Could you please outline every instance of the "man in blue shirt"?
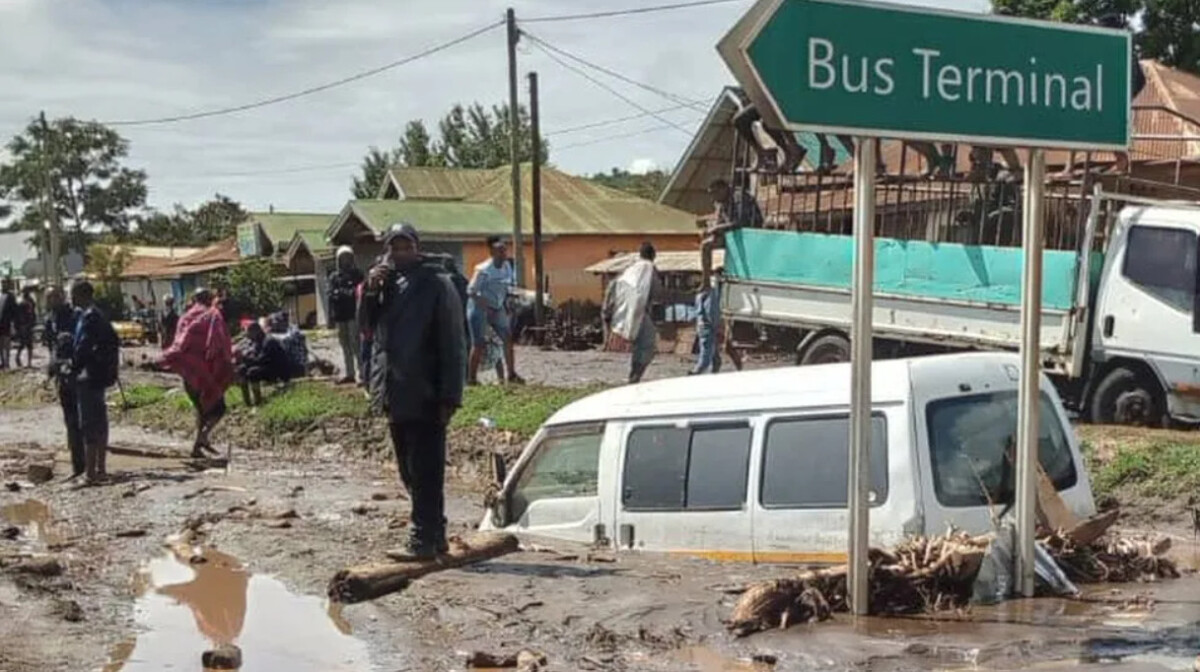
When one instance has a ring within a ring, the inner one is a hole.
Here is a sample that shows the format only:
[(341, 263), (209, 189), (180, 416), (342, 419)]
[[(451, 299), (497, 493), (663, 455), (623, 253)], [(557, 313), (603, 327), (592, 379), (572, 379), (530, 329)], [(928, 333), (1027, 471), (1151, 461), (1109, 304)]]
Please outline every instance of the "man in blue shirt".
[(469, 300), (467, 310), (472, 342), (468, 373), (468, 384), (477, 384), (477, 376), (487, 345), (486, 327), (490, 326), (504, 342), (504, 359), (508, 382), (523, 385), (524, 381), (516, 372), (514, 364), (514, 352), (510, 319), (507, 310), (507, 300), (510, 289), (517, 285), (514, 270), (507, 256), (507, 247), (501, 236), (488, 236), (487, 243), (492, 257), (477, 265), (468, 289)]

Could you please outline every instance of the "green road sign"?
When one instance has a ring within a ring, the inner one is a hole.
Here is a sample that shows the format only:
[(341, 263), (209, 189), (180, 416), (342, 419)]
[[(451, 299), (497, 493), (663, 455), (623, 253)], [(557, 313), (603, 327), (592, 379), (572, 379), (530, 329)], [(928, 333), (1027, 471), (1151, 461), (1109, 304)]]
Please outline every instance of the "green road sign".
[(794, 130), (993, 145), (1122, 150), (1129, 146), (1131, 39), (1128, 32), (1073, 25), (844, 0), (760, 0), (723, 40), (717, 49), (766, 119)]

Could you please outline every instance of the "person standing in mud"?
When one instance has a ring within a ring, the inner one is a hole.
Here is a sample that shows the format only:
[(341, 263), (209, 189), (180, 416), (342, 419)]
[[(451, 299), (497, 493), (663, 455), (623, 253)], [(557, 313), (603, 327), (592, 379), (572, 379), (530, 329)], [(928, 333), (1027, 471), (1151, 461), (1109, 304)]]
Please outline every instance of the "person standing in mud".
[(197, 427), (192, 456), (198, 458), (205, 458), (205, 452), (217, 453), (211, 445), (210, 434), (226, 413), (224, 394), (235, 378), (233, 363), (232, 345), (224, 317), (214, 302), (213, 293), (201, 287), (195, 291), (191, 308), (180, 318), (176, 337), (171, 347), (162, 354), (161, 364), (164, 369), (178, 373), (183, 380), (184, 388), (196, 411)]
[(86, 480), (93, 484), (106, 477), (106, 458), (109, 428), (105, 395), (108, 388), (116, 384), (119, 371), (119, 340), (108, 318), (99, 310), (94, 301), (94, 289), (90, 282), (80, 281), (72, 287), (72, 303), (80, 312), (75, 328), (72, 349), (71, 373), (75, 380), (79, 426), (84, 449)]
[(0, 283), (0, 370), (9, 369), (12, 341), (16, 318), (16, 300), (13, 290), (13, 282), (11, 278), (4, 278)]
[(43, 341), (49, 352), (48, 376), (54, 381), (63, 416), (71, 458), (73, 472), (71, 478), (77, 478), (85, 474), (86, 468), (85, 451), (80, 430), (77, 395), (75, 388), (76, 382), (71, 372), (74, 333), (81, 312), (69, 304), (62, 289), (58, 287), (51, 287), (46, 294), (48, 314), (43, 333)]
[(340, 382), (344, 384), (351, 384), (357, 381), (355, 372), (356, 362), (361, 355), (360, 332), (356, 317), (356, 287), (363, 282), (363, 274), (355, 265), (354, 251), (348, 246), (340, 246), (336, 253), (336, 269), (329, 274), (327, 303), (330, 315), (330, 327), (336, 329), (339, 345), (343, 354), (343, 365), (344, 375)]
[(431, 263), (420, 255), (418, 232), (410, 224), (395, 224), (382, 239), (389, 255), (385, 263), (371, 268), (363, 300), (363, 312), (374, 335), (370, 386), (372, 411), (387, 414), (401, 480), (411, 496), (412, 508), (409, 539), (403, 548), (387, 552), (390, 558), (401, 560), (429, 560), (448, 550), (444, 512), (444, 489), (447, 424), (462, 402), (466, 368), (466, 337), (460, 297), (441, 263)]
[(174, 340), (180, 318), (175, 306), (175, 300), (174, 296), (167, 296), (164, 300), (164, 307), (160, 319), (161, 328), (160, 343), (162, 349), (165, 350), (171, 346)]

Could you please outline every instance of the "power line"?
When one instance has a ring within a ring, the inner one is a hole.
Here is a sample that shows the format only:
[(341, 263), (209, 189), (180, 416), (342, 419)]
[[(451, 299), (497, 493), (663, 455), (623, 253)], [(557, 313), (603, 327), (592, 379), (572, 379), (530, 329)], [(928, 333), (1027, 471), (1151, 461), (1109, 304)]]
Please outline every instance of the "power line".
[[(183, 181), (205, 179), (213, 179), (291, 174), (327, 170), (353, 168), (360, 166), (360, 163), (333, 163), (331, 164), (320, 164), (279, 169), (271, 169), (260, 171), (251, 171), (227, 173), (215, 173), (186, 176), (167, 176), (166, 180)], [(155, 178), (160, 180), (165, 178)]]
[(484, 34), (501, 26), (506, 22), (501, 20), (470, 32), (457, 38), (440, 44), (408, 57), (334, 81), (295, 92), (241, 105), (175, 116), (147, 119), (104, 122), (107, 126), (136, 126), (172, 123), (224, 115), (250, 110), (292, 100), (355, 82), (413, 62), (440, 52)]
[[(652, 115), (649, 113), (640, 113), (638, 114), (604, 120), (561, 129), (542, 134), (547, 137), (562, 135), (626, 122), (644, 118)], [(652, 111), (655, 115), (675, 111), (689, 107), (689, 105), (681, 104)]]
[[(679, 128), (674, 124), (664, 124), (628, 133), (608, 136), (593, 140), (585, 141), (554, 147), (553, 151), (558, 152), (575, 148), (589, 146), (620, 139), (635, 137), (673, 128)], [(697, 123), (702, 119), (694, 119), (692, 123)]]
[(538, 17), (520, 20), (525, 23), (533, 23), (554, 22), (624, 16), (683, 9), (687, 9), (738, 2), (742, 2), (746, 0), (695, 0), (693, 1), (646, 7), (578, 14)]
[(635, 80), (615, 71), (587, 60), (548, 43), (534, 35), (524, 31), (523, 34), (544, 50), (549, 50), (582, 65), (624, 82), (643, 89), (677, 103), (681, 103), (698, 111), (707, 112), (707, 103), (691, 100), (645, 83)]
[(685, 134), (690, 137), (692, 133), (657, 113), (643, 106), (581, 69), (566, 62), (544, 47), (539, 40), (537, 45), (549, 58), (565, 68), (579, 75), (640, 111), (646, 115), (651, 116)]

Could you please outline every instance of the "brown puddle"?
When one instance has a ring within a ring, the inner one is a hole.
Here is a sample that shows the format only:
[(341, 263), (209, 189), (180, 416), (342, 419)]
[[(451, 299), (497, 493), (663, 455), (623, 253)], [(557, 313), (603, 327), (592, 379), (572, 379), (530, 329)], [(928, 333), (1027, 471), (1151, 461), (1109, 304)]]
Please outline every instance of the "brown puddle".
[(48, 546), (62, 543), (62, 537), (54, 530), (51, 510), (45, 503), (38, 500), (30, 499), (24, 502), (0, 507), (0, 518), (10, 524), (24, 528), (24, 535), (33, 540), (40, 541)]
[(251, 574), (237, 559), (213, 549), (206, 549), (190, 562), (176, 551), (150, 561), (134, 582), (136, 591), (135, 619), (140, 632), (132, 639), (116, 645), (103, 672), (147, 672), (167, 669), (200, 670), (202, 652), (222, 644), (233, 644), (241, 648), (243, 660), (242, 672), (270, 672), (278, 669), (293, 672), (333, 672), (371, 669), (366, 644), (350, 635), (350, 627), (335, 608), (328, 608), (320, 598), (292, 594), (281, 582), (271, 577)]
[(690, 665), (700, 672), (770, 672), (774, 669), (770, 664), (730, 658), (711, 648), (700, 646), (682, 648), (672, 656), (680, 662)]

